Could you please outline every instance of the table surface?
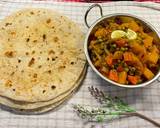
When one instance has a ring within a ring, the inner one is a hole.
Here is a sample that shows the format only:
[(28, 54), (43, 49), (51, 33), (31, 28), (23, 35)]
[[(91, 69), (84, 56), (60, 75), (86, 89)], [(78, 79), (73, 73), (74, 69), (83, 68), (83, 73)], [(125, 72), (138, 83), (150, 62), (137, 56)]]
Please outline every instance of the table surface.
[[(113, 96), (117, 96), (120, 97), (130, 105), (134, 107), (137, 111), (143, 113), (152, 118), (160, 122), (160, 86), (157, 80), (150, 85), (143, 88), (131, 89), (127, 89), (114, 86), (110, 85), (100, 78), (94, 73), (89, 66), (87, 75), (79, 91), (67, 102), (61, 106), (58, 110), (54, 111), (41, 115), (34, 115), (30, 116), (24, 115), (17, 115), (7, 111), (0, 109), (0, 128), (44, 128), (42, 127), (49, 128), (95, 128), (93, 127), (102, 128), (139, 128), (137, 127), (144, 128), (157, 128), (150, 123), (136, 117), (122, 118), (100, 124), (92, 123), (87, 123), (83, 120), (82, 120), (74, 113), (72, 108), (72, 104), (81, 104), (94, 106), (98, 106), (97, 102), (94, 99), (89, 93), (88, 86), (93, 86), (98, 88)], [(87, 28), (84, 24), (83, 18), (86, 10), (92, 4), (86, 3), (77, 3), (71, 2), (63, 3), (65, 2), (42, 1), (35, 1), (21, 0), (21, 2), (17, 0), (8, 2), (0, 1), (0, 20), (14, 11), (27, 7), (33, 7), (48, 8), (53, 9), (62, 13), (80, 25), (81, 29), (85, 34), (87, 32)], [(158, 29), (160, 35), (160, 5), (155, 3), (151, 3), (146, 2), (142, 3), (134, 2), (130, 2), (124, 1), (126, 2), (117, 2), (101, 3), (105, 15), (118, 12), (124, 12), (133, 14), (145, 19), (146, 20), (151, 23)], [(95, 21), (99, 16), (99, 12), (95, 9), (89, 16), (89, 21)], [(91, 25), (94, 22), (90, 22)]]
[[(25, 1), (23, 2), (31, 1), (29, 2), (34, 1), (50, 1), (54, 2), (52, 1), (56, 2), (54, 1), (61, 2), (82, 2), (89, 3), (102, 2), (110, 2), (121, 1), (119, 0), (0, 0), (3, 1), (9, 1), (14, 2), (12, 1), (16, 2), (14, 1), (19, 2)], [(153, 2), (160, 3), (160, 0), (129, 0), (127, 1), (132, 1), (145, 2)]]

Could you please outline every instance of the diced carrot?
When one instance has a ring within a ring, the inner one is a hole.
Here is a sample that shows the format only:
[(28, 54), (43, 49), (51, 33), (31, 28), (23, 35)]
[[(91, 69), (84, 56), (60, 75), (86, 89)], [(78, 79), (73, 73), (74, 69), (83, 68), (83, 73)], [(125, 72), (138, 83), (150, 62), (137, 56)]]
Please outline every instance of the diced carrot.
[(126, 52), (123, 54), (124, 60), (125, 61), (133, 61), (132, 58), (132, 53), (130, 52)]
[(109, 79), (117, 82), (118, 80), (118, 75), (117, 71), (113, 70), (110, 70), (109, 75)]
[(128, 81), (135, 85), (136, 84), (138, 83), (138, 79), (140, 79), (136, 76), (134, 76), (128, 75)]
[(106, 57), (106, 63), (110, 66), (112, 66), (113, 62), (113, 56), (114, 55), (110, 54)]
[(122, 72), (124, 70), (122, 66), (120, 66), (122, 65), (118, 66), (117, 70), (118, 72)]
[(119, 47), (123, 47), (126, 43), (126, 40), (125, 39), (122, 39), (115, 41), (116, 43)]

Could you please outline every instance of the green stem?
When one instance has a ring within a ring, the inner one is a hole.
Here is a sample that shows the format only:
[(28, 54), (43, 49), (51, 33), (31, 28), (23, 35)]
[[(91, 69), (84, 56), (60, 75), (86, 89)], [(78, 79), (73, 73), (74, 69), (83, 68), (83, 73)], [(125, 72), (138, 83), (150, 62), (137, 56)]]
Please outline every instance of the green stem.
[(123, 115), (132, 116), (136, 116), (150, 122), (151, 123), (158, 127), (160, 127), (160, 123), (144, 115), (137, 112), (111, 112), (107, 113), (103, 113), (105, 114), (99, 113), (101, 114), (94, 114), (94, 113), (91, 115)]

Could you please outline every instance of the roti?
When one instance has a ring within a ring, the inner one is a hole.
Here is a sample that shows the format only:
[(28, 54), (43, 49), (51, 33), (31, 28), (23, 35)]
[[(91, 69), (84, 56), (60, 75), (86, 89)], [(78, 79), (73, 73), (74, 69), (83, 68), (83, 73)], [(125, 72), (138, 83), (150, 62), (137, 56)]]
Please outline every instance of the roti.
[(4, 105), (2, 108), (3, 109), (11, 112), (16, 114), (20, 114), (21, 116), (21, 114), (25, 115), (23, 114), (28, 115), (34, 115), (43, 114), (50, 111), (60, 109), (58, 108), (62, 107), (62, 105), (66, 103), (66, 101), (74, 94), (72, 93), (70, 94), (66, 97), (65, 98), (60, 100), (61, 101), (57, 101), (56, 103), (40, 108), (31, 110), (19, 109), (12, 108)]
[[(22, 110), (23, 108), (23, 111), (36, 111), (41, 108), (45, 107), (46, 109), (46, 106), (50, 106), (51, 104), (55, 104), (63, 99), (68, 99), (65, 97), (69, 97), (69, 95), (74, 94), (72, 93), (76, 91), (74, 90), (78, 90), (77, 89), (82, 82), (86, 74), (87, 70), (87, 66), (85, 66), (84, 70), (82, 72), (80, 77), (76, 83), (75, 83), (74, 87), (67, 92), (55, 98), (55, 99), (44, 102), (27, 103), (23, 103), (16, 101), (8, 99), (4, 97), (0, 96), (0, 104), (7, 106), (11, 108), (17, 109), (21, 109)], [(58, 105), (53, 105), (56, 106)]]
[(53, 99), (63, 94), (73, 88), (75, 83), (79, 79), (80, 75), (84, 68), (85, 62), (86, 62), (85, 57), (83, 50), (83, 44), (84, 38), (83, 34), (80, 30), (79, 26), (77, 25), (66, 17), (52, 10), (44, 9), (35, 9), (25, 9), (17, 12), (9, 16), (0, 22), (0, 95), (4, 97), (8, 98), (12, 100), (26, 102), (39, 102), (48, 101)]

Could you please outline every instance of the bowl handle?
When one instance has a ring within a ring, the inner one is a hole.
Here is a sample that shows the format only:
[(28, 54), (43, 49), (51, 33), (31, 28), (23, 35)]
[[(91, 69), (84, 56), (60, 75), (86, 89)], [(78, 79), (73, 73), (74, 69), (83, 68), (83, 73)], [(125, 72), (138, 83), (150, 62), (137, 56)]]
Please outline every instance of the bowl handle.
[(101, 5), (97, 4), (92, 4), (94, 5), (91, 5), (88, 9), (85, 14), (84, 20), (87, 27), (90, 28), (89, 23), (88, 25), (87, 18), (88, 14), (92, 8), (97, 7), (100, 9), (100, 13), (101, 17), (103, 17), (103, 13)]

